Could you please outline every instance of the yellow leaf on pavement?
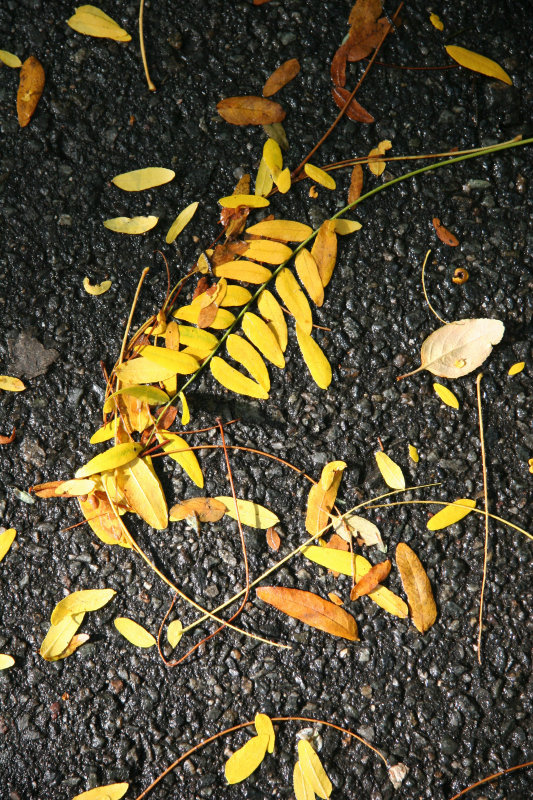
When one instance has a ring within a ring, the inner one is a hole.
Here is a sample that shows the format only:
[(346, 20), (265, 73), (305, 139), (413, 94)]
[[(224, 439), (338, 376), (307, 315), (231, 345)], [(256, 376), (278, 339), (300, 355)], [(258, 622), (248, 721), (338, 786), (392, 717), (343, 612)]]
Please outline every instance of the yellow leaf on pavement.
[(315, 800), (316, 795), (311, 785), (305, 777), (301, 766), (301, 762), (298, 760), (295, 765), (293, 775), (293, 787), (296, 800)]
[(311, 535), (315, 535), (324, 529), (330, 522), (329, 515), (335, 503), (343, 472), (347, 464), (342, 461), (335, 461), (328, 464), (323, 468), (322, 473), (324, 477), (324, 484), (320, 481), (311, 488), (308, 497), (306, 517), (306, 529)]
[(117, 545), (126, 548), (131, 548), (131, 542), (126, 528), (119, 515), (114, 509), (110, 502), (109, 497), (103, 492), (93, 492), (87, 499), (77, 498), (81, 509), (90, 527), (100, 540), (109, 545)]
[(174, 433), (165, 431), (157, 433), (157, 438), (160, 443), (164, 442), (166, 443), (161, 445), (161, 449), (181, 466), (194, 483), (201, 489), (204, 485), (204, 478), (197, 458), (195, 452), (191, 450), (189, 445), (185, 439)]
[(419, 456), (417, 448), (413, 445), (409, 443), (408, 449), (410, 458), (414, 463), (418, 463), (419, 461)]
[(264, 197), (269, 194), (273, 186), (273, 180), (269, 169), (264, 159), (262, 157), (258, 168), (254, 190), (255, 195)]
[(52, 625), (57, 625), (66, 617), (85, 612), (97, 610), (107, 604), (117, 592), (112, 589), (91, 589), (74, 592), (70, 594), (57, 603), (51, 615), (51, 621)]
[(167, 631), (167, 637), (168, 641), (172, 648), (175, 648), (181, 639), (183, 634), (183, 626), (180, 620), (173, 620), (169, 625)]
[(138, 514), (147, 524), (157, 530), (162, 530), (168, 528), (168, 516), (166, 500), (160, 481), (153, 468), (150, 456), (143, 458), (138, 458), (116, 472), (116, 479), (120, 488), (132, 510)]
[(427, 523), (427, 529), (433, 531), (443, 529), (461, 520), (471, 513), (472, 509), (476, 508), (476, 501), (466, 498), (460, 498), (450, 505), (444, 507), (430, 518)]
[(22, 65), (20, 58), (14, 54), (4, 50), (0, 50), (0, 62), (11, 68), (20, 68)]
[(56, 625), (51, 625), (46, 636), (41, 645), (39, 652), (42, 658), (48, 661), (57, 660), (66, 648), (81, 624), (85, 615), (84, 612), (63, 618), (61, 622)]
[(279, 303), (269, 290), (266, 289), (261, 292), (257, 301), (258, 310), (261, 315), (274, 335), (283, 354), (285, 352), (288, 342), (288, 332), (284, 314), (282, 309)]
[(375, 458), (379, 469), (385, 482), (390, 488), (399, 490), (405, 488), (405, 479), (401, 468), (385, 453), (381, 451), (375, 452)]
[(317, 795), (325, 800), (330, 796), (333, 788), (331, 782), (326, 774), (318, 756), (308, 741), (304, 739), (300, 739), (298, 743), (298, 753), (302, 771), (304, 777)]
[(167, 380), (176, 374), (174, 369), (162, 365), (143, 357), (131, 359), (117, 367), (115, 372), (120, 381), (129, 385), (136, 385), (146, 383), (154, 383)]
[(262, 357), (250, 343), (242, 337), (231, 333), (226, 340), (226, 346), (228, 354), (234, 359), (239, 362), (262, 387), (267, 393), (270, 389), (270, 379), (267, 367)]
[(23, 382), (19, 379), (14, 377), (4, 375), (0, 375), (0, 390), (16, 392), (25, 390), (26, 387)]
[(335, 219), (335, 233), (342, 235), (347, 235), (357, 231), (362, 228), (362, 224), (354, 220), (344, 219)]
[(246, 311), (242, 321), (242, 327), (243, 331), (247, 337), (268, 360), (281, 369), (285, 368), (285, 359), (277, 339), (272, 331), (264, 321), (256, 315)]
[[(199, 316), (202, 310), (199, 304), (184, 306), (176, 310), (173, 315), (176, 318), (197, 325)], [(211, 322), (208, 327), (217, 330), (222, 330), (232, 325), (235, 320), (235, 316), (230, 312), (225, 309), (218, 309), (214, 318)]]
[(312, 228), (306, 224), (295, 221), (279, 219), (281, 220), (266, 220), (255, 224), (246, 229), (245, 233), (274, 239), (286, 242), (301, 242), (308, 238), (312, 233)]
[(286, 244), (267, 239), (257, 239), (248, 241), (248, 248), (245, 252), (245, 256), (249, 259), (274, 265), (278, 265), (290, 259), (292, 255), (292, 250)]
[(459, 46), (450, 45), (445, 47), (446, 51), (450, 57), (462, 66), (472, 71), (496, 78), (509, 85), (512, 85), (512, 80), (508, 74), (494, 61), (484, 56)]
[(125, 782), (121, 783), (116, 783), (98, 787), (92, 789), (75, 796), (72, 800), (120, 800), (127, 791), (129, 787), (128, 783)]
[(268, 735), (258, 735), (248, 740), (239, 750), (235, 751), (225, 764), (225, 776), (229, 784), (235, 784), (241, 782), (250, 776), (262, 762), (266, 753), (269, 740)]
[(259, 399), (268, 399), (268, 393), (260, 384), (244, 375), (218, 356), (212, 358), (209, 364), (212, 375), (223, 387), (238, 394)]
[(197, 354), (199, 358), (204, 358), (214, 350), (218, 343), (218, 339), (210, 332), (188, 325), (178, 325), (179, 340), (182, 345), (188, 348), (189, 352)]
[(15, 663), (15, 659), (11, 656), (6, 654), (0, 653), (0, 670), (10, 669)]
[(123, 29), (110, 17), (98, 8), (92, 5), (84, 5), (77, 7), (75, 14), (66, 22), (70, 27), (79, 33), (95, 37), (112, 39), (116, 41), (126, 42), (131, 40), (131, 36)]
[(304, 171), (311, 180), (327, 188), (332, 190), (336, 188), (336, 183), (332, 176), (325, 171), (307, 162), (304, 167)]
[[(126, 386), (109, 396), (105, 402), (103, 407), (104, 413), (109, 413), (115, 408), (115, 400), (123, 395), (128, 395), (150, 405), (162, 404), (168, 402), (169, 398), (168, 394), (156, 386), (136, 385)], [(77, 475), (76, 477), (86, 477)]]
[(240, 206), (246, 206), (252, 208), (257, 208), (269, 206), (269, 201), (265, 198), (258, 195), (240, 195), (232, 195), (221, 198), (218, 202), (225, 208), (234, 209)]
[(320, 276), (316, 262), (309, 250), (302, 248), (298, 253), (295, 259), (295, 265), (298, 276), (312, 300), (318, 306), (322, 306), (324, 299), (324, 288)]
[(335, 231), (336, 222), (333, 220), (327, 220), (321, 225), (312, 247), (311, 253), (316, 262), (322, 283), (324, 287), (328, 284), (332, 276), (334, 267), (336, 262), (337, 248), (337, 237)]
[(85, 291), (89, 294), (94, 296), (98, 296), (108, 291), (111, 286), (111, 281), (107, 280), (104, 281), (99, 284), (92, 285), (90, 282), (88, 277), (85, 277), (83, 281), (83, 286)]
[(213, 267), (213, 274), (217, 277), (232, 280), (237, 280), (258, 285), (266, 282), (272, 277), (272, 273), (268, 268), (254, 262), (241, 259), (235, 261), (227, 262)]
[[(274, 526), (279, 523), (279, 519), (273, 512), (257, 503), (241, 499), (237, 499), (237, 504), (241, 523), (248, 526), (261, 529), (266, 529)], [(219, 496), (214, 498), (226, 506), (226, 514), (236, 520), (237, 518), (237, 512), (235, 506), (235, 499), (231, 496)]]
[(303, 292), (300, 288), (291, 270), (285, 268), (277, 275), (275, 283), (277, 291), (290, 313), (294, 316), (296, 322), (307, 335), (310, 335), (312, 330), (312, 313), (308, 302)]
[(17, 531), (13, 528), (10, 528), (1, 533), (0, 534), (0, 562), (3, 559), (9, 550), (16, 536)]
[(525, 362), (518, 362), (514, 364), (513, 364), (508, 371), (508, 376), (513, 376), (522, 372), (525, 366)]
[(451, 390), (439, 383), (435, 382), (433, 385), (433, 389), (445, 405), (455, 409), (459, 409), (459, 402), (455, 394)]
[(131, 643), (138, 647), (145, 648), (150, 648), (156, 644), (156, 638), (138, 623), (131, 619), (123, 617), (119, 617), (114, 620), (114, 624), (119, 633)]
[(155, 216), (140, 216), (132, 218), (122, 217), (109, 219), (104, 221), (104, 227), (115, 232), (127, 234), (142, 234), (154, 228), (157, 223), (159, 218)]
[(118, 468), (134, 460), (142, 449), (142, 445), (138, 443), (125, 443), (119, 444), (96, 456), (75, 472), (75, 478), (84, 478), (104, 471)]
[(183, 230), (193, 217), (200, 203), (196, 200), (181, 211), (172, 224), (166, 236), (166, 243), (168, 244), (172, 243)]
[(297, 340), (305, 362), (315, 383), (322, 389), (327, 389), (331, 382), (332, 378), (332, 370), (329, 362), (320, 347), (311, 336), (306, 333), (297, 322), (296, 327)]
[(415, 627), (423, 634), (436, 622), (437, 610), (428, 576), (425, 571), (418, 557), (408, 545), (401, 542), (396, 549), (396, 561), (404, 589), (407, 596), (409, 607)]
[(111, 182), (121, 189), (128, 192), (141, 191), (162, 185), (172, 181), (175, 176), (175, 172), (169, 169), (158, 167), (149, 167), (120, 174), (114, 177)]
[(173, 370), (175, 374), (182, 374), (186, 375), (191, 374), (197, 370), (198, 366), (198, 362), (193, 356), (164, 347), (159, 347), (152, 345), (145, 345), (139, 351), (141, 356), (155, 363)]
[(273, 753), (275, 745), (275, 733), (271, 719), (266, 714), (257, 713), (254, 722), (257, 734), (260, 735), (267, 735), (269, 740), (267, 746), (267, 750), (269, 753)]
[(437, 14), (433, 13), (431, 13), (429, 17), (430, 22), (437, 30), (441, 31), (444, 29), (444, 25), (440, 18)]

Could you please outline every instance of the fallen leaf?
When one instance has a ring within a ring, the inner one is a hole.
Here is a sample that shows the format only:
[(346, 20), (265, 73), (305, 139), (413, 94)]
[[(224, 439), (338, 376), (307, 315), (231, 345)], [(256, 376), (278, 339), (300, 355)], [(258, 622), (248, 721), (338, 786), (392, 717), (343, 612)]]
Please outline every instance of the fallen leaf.
[(326, 188), (334, 190), (336, 187), (336, 182), (326, 171), (309, 163), (305, 163), (304, 170), (307, 176), (314, 182), (318, 183)]
[(196, 514), (200, 522), (215, 522), (221, 519), (226, 512), (226, 506), (221, 502), (213, 498), (200, 497), (196, 497), (182, 501), (171, 508), (169, 512), (169, 519), (172, 521), (180, 521), (193, 514)]
[(430, 22), (437, 30), (441, 31), (444, 29), (444, 25), (440, 18), (437, 14), (433, 13), (431, 13), (429, 17)]
[(302, 242), (312, 234), (312, 228), (308, 225), (296, 221), (279, 219), (277, 220), (274, 219), (266, 221), (262, 221), (251, 226), (246, 229), (245, 233), (279, 240), (283, 242)]
[(335, 87), (344, 87), (346, 83), (346, 73), (347, 59), (349, 47), (347, 42), (346, 42), (340, 46), (335, 53), (331, 62), (330, 73), (332, 81)]
[(170, 169), (159, 167), (148, 167), (120, 174), (111, 179), (111, 182), (124, 191), (133, 192), (141, 191), (153, 188), (167, 183), (173, 180), (175, 176), (175, 172)]
[(212, 333), (189, 326), (179, 325), (178, 328), (179, 340), (182, 345), (188, 348), (190, 352), (203, 358), (216, 348), (218, 340)]
[(87, 293), (91, 295), (98, 296), (108, 291), (112, 284), (110, 280), (106, 280), (98, 284), (92, 285), (88, 277), (84, 277), (83, 284), (84, 289)]
[[(346, 117), (354, 121), (367, 124), (375, 123), (375, 118), (359, 103), (353, 97), (344, 111)], [(332, 90), (332, 96), (335, 103), (340, 109), (344, 108), (349, 98), (351, 93), (343, 87), (337, 85)]]
[(392, 562), (388, 559), (375, 565), (352, 587), (350, 594), (350, 598), (353, 602), (360, 597), (368, 594), (372, 591), (387, 577), (390, 572)]
[(241, 259), (213, 267), (213, 274), (217, 277), (246, 282), (258, 285), (265, 283), (272, 277), (272, 273), (268, 268), (254, 262)]
[(262, 91), (263, 97), (270, 97), (286, 85), (297, 76), (300, 70), (300, 65), (297, 58), (293, 58), (283, 63), (270, 75), (265, 84)]
[(78, 500), (82, 512), (90, 527), (100, 540), (109, 545), (117, 545), (126, 548), (131, 548), (131, 541), (127, 531), (119, 515), (114, 509), (105, 493), (101, 492), (94, 492), (84, 500), (81, 496)]
[(122, 217), (108, 219), (103, 222), (104, 227), (115, 232), (127, 234), (142, 234), (154, 228), (157, 223), (159, 218), (155, 216), (140, 216), (132, 218)]
[(422, 633), (426, 632), (434, 623), (437, 615), (437, 611), (429, 579), (418, 557), (406, 543), (399, 543), (396, 549), (396, 561), (404, 589), (407, 596), (409, 607), (415, 627)]
[(508, 376), (513, 376), (522, 372), (525, 366), (525, 362), (517, 362), (510, 367), (508, 371)]
[(268, 740), (267, 750), (269, 753), (273, 753), (275, 745), (275, 731), (270, 717), (264, 714), (259, 713), (255, 715), (254, 724), (258, 735), (264, 735), (268, 736)]
[(336, 594), (332, 592), (331, 591), (328, 595), (329, 600), (338, 606), (342, 606), (343, 604), (343, 600)]
[(167, 629), (167, 638), (170, 645), (174, 649), (180, 641), (182, 637), (183, 633), (183, 626), (180, 620), (173, 620), (169, 625)]
[(119, 633), (131, 643), (138, 647), (145, 648), (150, 648), (156, 644), (156, 638), (138, 623), (131, 619), (123, 617), (119, 617), (114, 620), (114, 624)]
[(270, 389), (270, 379), (267, 367), (263, 359), (256, 349), (246, 340), (242, 337), (231, 333), (226, 340), (226, 346), (228, 354), (236, 361), (245, 367), (255, 381), (268, 393)]
[(0, 533), (0, 562), (3, 559), (9, 550), (15, 538), (17, 533), (14, 528), (10, 528)]
[(366, 546), (372, 546), (376, 545), (380, 551), (386, 552), (387, 548), (384, 544), (378, 527), (368, 519), (352, 513), (348, 513), (342, 517), (340, 523), (334, 522), (333, 527), (346, 542), (350, 541), (354, 535), (361, 539)]
[(15, 439), (16, 431), (16, 427), (13, 427), (12, 431), (10, 435), (0, 435), (0, 445), (7, 445), (12, 443)]
[(245, 254), (247, 258), (253, 260), (270, 264), (279, 265), (290, 259), (292, 255), (292, 250), (286, 245), (280, 242), (273, 241), (266, 239), (258, 239), (249, 241), (247, 250)]
[(441, 224), (440, 219), (435, 217), (432, 221), (436, 232), (439, 239), (445, 244), (449, 246), (454, 247), (459, 245), (459, 241), (455, 235), (451, 233), (448, 229)]
[[(266, 529), (279, 523), (279, 519), (273, 512), (259, 504), (252, 501), (237, 499), (240, 520), (242, 524), (255, 528)], [(214, 498), (225, 506), (227, 515), (236, 520), (237, 516), (235, 505), (235, 499), (231, 496), (219, 496)]]
[(436, 382), (437, 383), (433, 383), (433, 388), (436, 393), (445, 405), (455, 409), (459, 409), (459, 402), (457, 398), (453, 392), (449, 389), (441, 384)]
[(258, 399), (268, 399), (268, 393), (260, 384), (244, 375), (218, 356), (214, 356), (209, 363), (210, 370), (213, 376), (223, 387), (238, 394), (251, 397)]
[[(129, 385), (134, 385), (155, 383), (169, 379), (176, 374), (175, 369), (158, 364), (144, 357), (139, 358), (131, 359), (117, 367), (115, 371), (117, 377), (123, 383)], [(114, 404), (112, 400), (110, 404), (112, 408)], [(90, 442), (96, 444), (98, 440)], [(112, 436), (106, 436), (107, 440)]]
[[(142, 458), (137, 458), (116, 472), (115, 478), (129, 505), (147, 524), (157, 530), (162, 530), (168, 528), (168, 516), (166, 500), (161, 484), (154, 470), (149, 455)], [(158, 435), (158, 439), (162, 438), (166, 439), (172, 435), (166, 432)]]
[(183, 209), (178, 215), (170, 227), (165, 240), (167, 244), (171, 244), (183, 230), (193, 217), (199, 205), (199, 201), (195, 201)]
[(371, 150), (368, 156), (369, 159), (368, 164), (369, 171), (378, 177), (385, 171), (386, 163), (381, 157), (393, 146), (389, 140), (384, 140), (379, 143), (377, 147)]
[(17, 392), (22, 391), (26, 389), (26, 387), (22, 381), (18, 378), (4, 375), (0, 375), (0, 390), (6, 391)]
[(85, 616), (84, 612), (63, 618), (61, 622), (56, 625), (51, 625), (40, 647), (39, 652), (42, 658), (48, 661), (54, 661), (61, 657), (62, 654), (77, 631)]
[(281, 298), (288, 310), (294, 317), (297, 324), (305, 334), (310, 336), (312, 329), (312, 313), (308, 302), (303, 292), (300, 288), (291, 270), (284, 268), (277, 276), (275, 282), (276, 289)]
[(246, 779), (256, 770), (263, 760), (266, 753), (269, 740), (269, 735), (257, 735), (248, 740), (245, 744), (231, 755), (225, 765), (225, 776), (228, 783), (233, 784), (239, 783)]
[(279, 550), (281, 544), (281, 540), (279, 535), (274, 527), (269, 527), (266, 531), (266, 539), (268, 547), (273, 551), (276, 552)]
[(19, 86), (17, 94), (17, 114), (20, 127), (24, 127), (28, 125), (35, 111), (44, 89), (45, 81), (45, 75), (43, 67), (35, 57), (31, 56), (21, 65)]
[[(194, 373), (198, 367), (198, 363), (196, 359), (189, 354), (184, 353), (171, 350), (167, 348), (158, 347), (153, 345), (145, 345), (138, 351), (141, 356), (157, 364), (168, 368), (174, 370), (175, 374), (182, 374), (186, 375)], [(167, 398), (161, 402), (166, 402)]]
[(513, 81), (508, 74), (494, 61), (486, 57), (462, 47), (450, 45), (445, 47), (446, 51), (450, 57), (462, 66), (472, 71), (496, 78), (511, 86)]
[[(124, 395), (128, 395), (150, 405), (158, 405), (170, 401), (167, 393), (155, 386), (137, 385), (125, 386), (108, 397), (103, 406), (104, 413), (110, 413), (115, 407), (115, 401)], [(75, 477), (86, 477), (77, 475)]]
[(216, 107), (219, 114), (226, 122), (236, 125), (260, 125), (277, 123), (282, 122), (286, 115), (282, 107), (276, 102), (257, 96), (240, 96), (227, 98), (219, 102)]
[(282, 370), (285, 366), (285, 359), (282, 351), (274, 334), (264, 321), (256, 315), (250, 312), (246, 312), (242, 320), (242, 328), (244, 333), (263, 355), (276, 366)]
[(325, 390), (329, 387), (332, 379), (332, 371), (331, 366), (323, 351), (313, 338), (305, 332), (297, 322), (296, 327), (297, 340), (305, 362), (313, 379), (318, 387)]
[(125, 443), (116, 445), (104, 452), (97, 455), (88, 462), (75, 473), (75, 478), (84, 478), (108, 470), (112, 470), (121, 467), (134, 460), (138, 455), (142, 449), (142, 445), (137, 443)]
[(351, 27), (348, 38), (349, 61), (357, 61), (366, 57), (378, 45), (382, 38), (385, 30), (390, 25), (385, 17), (378, 19), (383, 10), (381, 0), (357, 0), (350, 12), (349, 21)]
[(72, 616), (81, 612), (87, 612), (97, 610), (106, 605), (113, 597), (117, 592), (112, 589), (92, 589), (74, 592), (68, 595), (56, 604), (51, 616), (51, 621), (52, 625), (58, 625), (66, 616)]
[(0, 653), (0, 670), (10, 669), (15, 663), (15, 659), (11, 656), (6, 654)]
[(322, 476), (327, 476), (327, 480), (321, 480), (316, 484), (312, 486), (308, 496), (306, 518), (305, 526), (308, 533), (315, 535), (319, 533), (328, 526), (330, 513), (335, 503), (343, 472), (346, 467), (346, 463), (342, 461), (335, 461), (325, 465), (322, 471)]
[(295, 265), (298, 276), (304, 286), (310, 297), (317, 306), (322, 306), (324, 299), (324, 289), (316, 261), (310, 251), (303, 247), (296, 256), (295, 261)]
[(157, 438), (160, 443), (162, 451), (169, 456), (180, 465), (191, 479), (199, 488), (203, 488), (204, 484), (204, 480), (202, 471), (195, 453), (184, 439), (177, 434), (166, 431), (157, 433)]
[(360, 197), (363, 186), (363, 170), (361, 164), (355, 164), (351, 174), (350, 185), (348, 195), (348, 203), (350, 204), (356, 201)]
[(269, 586), (256, 589), (257, 597), (286, 614), (327, 633), (353, 641), (358, 641), (357, 625), (354, 618), (343, 609), (313, 593), (291, 588)]
[(288, 340), (288, 332), (284, 314), (279, 303), (269, 290), (264, 289), (261, 293), (257, 301), (258, 311), (266, 322), (268, 327), (273, 334), (283, 354), (287, 348)]
[(14, 54), (4, 50), (0, 50), (0, 62), (11, 68), (20, 68), (22, 65), (20, 58)]
[(443, 529), (461, 520), (471, 513), (472, 509), (476, 508), (476, 501), (470, 499), (460, 498), (450, 505), (444, 507), (430, 518), (427, 523), (427, 529), (433, 531)]
[(268, 125), (263, 125), (263, 129), (268, 138), (273, 138), (279, 144), (282, 150), (288, 151), (289, 145), (286, 133), (284, 127), (281, 123), (275, 123)]
[(254, 188), (254, 192), (256, 196), (265, 198), (269, 194), (273, 187), (273, 178), (264, 158), (261, 158), (258, 169)]
[(335, 232), (335, 221), (331, 220), (326, 220), (320, 227), (312, 247), (311, 253), (316, 262), (324, 288), (328, 284), (331, 279), (336, 260), (337, 250), (337, 238)]
[(315, 794), (324, 800), (328, 799), (332, 791), (333, 787), (324, 769), (318, 756), (308, 740), (301, 738), (298, 742), (298, 754), (303, 776), (310, 785)]
[(70, 27), (79, 33), (100, 38), (109, 38), (121, 42), (126, 42), (131, 40), (131, 36), (123, 29), (110, 17), (98, 8), (92, 5), (84, 5), (77, 8), (75, 14), (66, 22)]
[(301, 765), (300, 761), (297, 761), (294, 768), (293, 777), (293, 787), (296, 800), (315, 800), (315, 794), (310, 784), (305, 777)]
[(414, 463), (418, 463), (419, 461), (419, 456), (417, 448), (413, 445), (409, 443), (408, 449), (409, 455), (411, 459)]
[(80, 647), (87, 642), (91, 637), (87, 634), (75, 634), (70, 641), (65, 649), (58, 655), (51, 659), (53, 661), (63, 660), (71, 655)]
[(335, 219), (335, 233), (342, 235), (348, 235), (357, 231), (361, 229), (362, 225), (358, 221), (346, 219)]
[(75, 796), (72, 800), (120, 800), (127, 791), (129, 787), (128, 783), (125, 782), (121, 783), (116, 783), (98, 787), (92, 789)]
[(376, 461), (378, 467), (386, 484), (391, 488), (397, 490), (405, 488), (405, 479), (402, 470), (387, 454), (381, 451), (374, 453)]

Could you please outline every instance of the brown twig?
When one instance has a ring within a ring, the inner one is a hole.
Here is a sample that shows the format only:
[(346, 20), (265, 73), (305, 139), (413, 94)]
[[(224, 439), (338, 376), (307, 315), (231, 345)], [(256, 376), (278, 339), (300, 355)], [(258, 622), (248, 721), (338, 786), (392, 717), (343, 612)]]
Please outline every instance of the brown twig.
[(493, 774), (472, 784), (453, 796), (450, 800), (457, 800), (473, 789), (514, 771), (533, 766), (533, 761), (529, 761), (518, 765), (514, 766)]

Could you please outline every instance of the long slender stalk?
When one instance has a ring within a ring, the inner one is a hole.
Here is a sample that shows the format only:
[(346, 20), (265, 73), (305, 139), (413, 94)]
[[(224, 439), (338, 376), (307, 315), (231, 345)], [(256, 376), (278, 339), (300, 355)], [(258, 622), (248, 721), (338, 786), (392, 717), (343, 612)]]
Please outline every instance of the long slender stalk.
[(478, 663), (481, 664), (482, 625), (483, 619), (483, 613), (488, 561), (489, 521), (488, 510), (488, 494), (484, 432), (481, 401), (481, 385), (482, 373), (479, 373), (476, 380), (476, 387), (481, 454), (483, 482), (485, 527), (484, 550), (483, 573), (480, 597), (479, 620), (479, 625), (477, 645), (477, 651)]

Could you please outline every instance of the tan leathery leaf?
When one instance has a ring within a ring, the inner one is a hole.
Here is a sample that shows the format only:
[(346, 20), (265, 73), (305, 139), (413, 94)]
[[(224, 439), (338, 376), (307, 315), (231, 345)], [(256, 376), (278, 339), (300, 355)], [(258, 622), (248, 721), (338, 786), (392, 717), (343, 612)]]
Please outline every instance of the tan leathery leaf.
[(415, 627), (422, 633), (426, 632), (436, 621), (437, 611), (430, 582), (428, 577), (417, 555), (407, 544), (400, 542), (396, 549), (396, 562), (407, 598), (409, 607)]
[(360, 197), (363, 186), (363, 170), (361, 164), (355, 164), (351, 174), (350, 185), (348, 195), (348, 203), (350, 204), (356, 201)]
[(270, 389), (270, 379), (267, 367), (263, 359), (256, 349), (244, 338), (231, 333), (226, 340), (227, 353), (235, 360), (238, 361), (263, 388), (268, 393)]
[(219, 114), (226, 122), (236, 125), (261, 125), (282, 122), (286, 115), (282, 107), (276, 102), (257, 96), (237, 96), (224, 99), (218, 103), (216, 107)]
[(312, 330), (312, 313), (308, 302), (304, 294), (300, 288), (291, 270), (284, 267), (277, 276), (275, 282), (276, 289), (285, 305), (305, 334), (310, 335)]
[(45, 75), (43, 67), (35, 57), (31, 56), (22, 63), (20, 71), (19, 85), (17, 95), (17, 114), (20, 127), (24, 127), (28, 125), (35, 111), (44, 89), (45, 81)]
[(112, 589), (90, 589), (73, 592), (57, 603), (51, 615), (51, 625), (58, 625), (65, 617), (72, 616), (81, 612), (87, 612), (100, 609), (108, 603), (117, 592)]
[(372, 591), (387, 577), (390, 572), (392, 562), (388, 559), (373, 566), (352, 588), (349, 598), (353, 601), (360, 597), (368, 594)]
[(305, 288), (313, 302), (318, 306), (322, 306), (324, 299), (324, 289), (315, 259), (307, 248), (303, 247), (297, 254), (295, 260), (296, 271), (301, 282)]
[(214, 498), (200, 497), (194, 497), (180, 502), (172, 507), (169, 512), (169, 519), (172, 521), (179, 521), (195, 514), (198, 518), (199, 522), (215, 522), (221, 519), (226, 513), (226, 508), (225, 504)]
[(243, 331), (247, 337), (268, 360), (281, 369), (285, 368), (285, 359), (282, 351), (274, 334), (264, 321), (256, 315), (246, 311), (242, 321), (242, 327)]
[(324, 287), (328, 284), (331, 279), (336, 260), (337, 252), (337, 237), (335, 231), (335, 220), (326, 220), (321, 226), (316, 237), (311, 250), (312, 255), (316, 261), (321, 280)]
[(305, 362), (314, 381), (322, 389), (327, 389), (331, 382), (332, 378), (332, 372), (331, 365), (317, 342), (309, 335), (305, 332), (297, 322), (296, 327), (297, 340)]
[(228, 783), (233, 784), (239, 783), (246, 779), (256, 770), (263, 760), (266, 753), (269, 740), (269, 736), (263, 734), (255, 736), (250, 739), (240, 748), (231, 755), (225, 765), (225, 776)]
[(354, 98), (350, 100), (347, 106), (346, 105), (350, 97), (350, 92), (343, 87), (336, 86), (332, 88), (332, 96), (336, 105), (341, 109), (346, 106), (345, 115), (350, 119), (357, 122), (368, 124), (375, 122), (373, 115), (369, 112)]
[(332, 635), (354, 641), (358, 640), (357, 626), (354, 618), (343, 609), (313, 593), (291, 588), (276, 586), (257, 587), (256, 594), (260, 599), (286, 614), (295, 618), (309, 625)]
[(283, 354), (285, 352), (288, 342), (288, 332), (284, 314), (279, 303), (269, 290), (266, 289), (261, 292), (257, 301), (257, 305), (259, 312), (273, 333), (280, 348)]
[(305, 778), (312, 788), (316, 795), (325, 800), (330, 796), (333, 788), (317, 754), (307, 739), (300, 739), (298, 742), (298, 753), (302, 771)]
[(297, 76), (300, 70), (300, 65), (298, 59), (292, 58), (280, 65), (269, 77), (265, 83), (262, 91), (263, 97), (270, 97), (286, 85)]

